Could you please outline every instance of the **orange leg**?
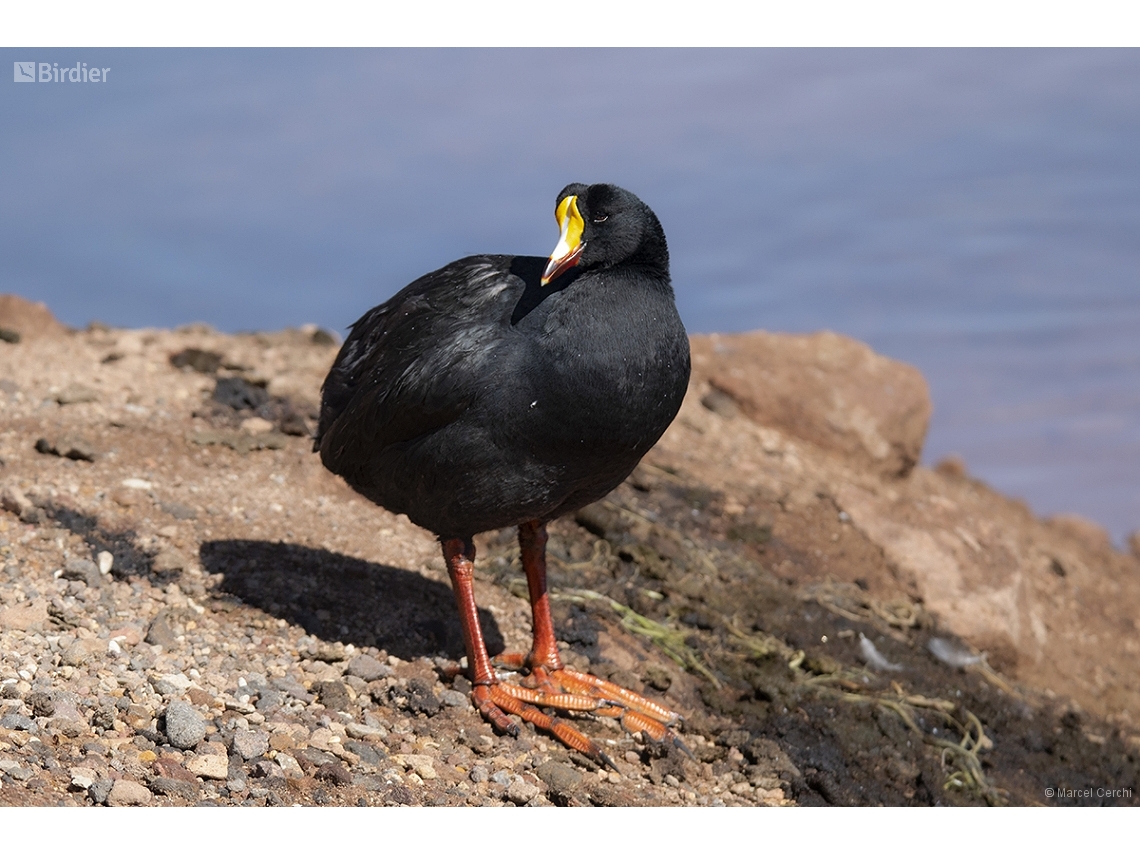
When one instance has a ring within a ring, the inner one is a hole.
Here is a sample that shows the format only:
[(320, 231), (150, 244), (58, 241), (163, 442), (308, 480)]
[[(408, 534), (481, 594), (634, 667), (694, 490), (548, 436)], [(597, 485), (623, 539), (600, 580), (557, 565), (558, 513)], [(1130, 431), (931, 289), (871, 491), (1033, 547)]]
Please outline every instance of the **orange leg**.
[(479, 622), (474, 594), (473, 577), (475, 550), (471, 540), (453, 538), (442, 542), (443, 554), (447, 564), (460, 616), (471, 677), (473, 684), (472, 701), (483, 717), (499, 730), (514, 736), (519, 735), (519, 727), (507, 717), (506, 712), (512, 713), (551, 733), (570, 748), (580, 751), (600, 763), (614, 767), (613, 763), (593, 741), (568, 724), (553, 719), (531, 704), (513, 695), (497, 678), (492, 667)]
[(493, 671), (479, 622), (473, 584), (475, 548), (470, 539), (453, 538), (441, 542), (459, 612), (472, 681), (474, 685), (473, 700), (482, 715), (501, 731), (517, 736), (519, 731), (517, 725), (512, 722), (492, 700), (488, 687), (495, 686), (499, 682)]
[(563, 669), (554, 634), (547, 589), (547, 572), (545, 554), (548, 537), (545, 524), (537, 521), (532, 521), (520, 525), (518, 531), (521, 561), (527, 580), (533, 620), (533, 643), (525, 661), (526, 666), (533, 670), (542, 668), (551, 672)]
[(526, 655), (504, 654), (495, 660), (504, 666), (530, 669), (522, 685), (503, 683), (495, 676), (478, 621), (473, 586), (474, 547), (470, 540), (448, 539), (442, 545), (459, 609), (474, 689), (471, 698), (481, 714), (499, 730), (517, 736), (519, 727), (506, 716), (509, 712), (556, 736), (565, 745), (607, 765), (614, 765), (593, 741), (568, 724), (542, 712), (541, 707), (620, 719), (625, 730), (659, 741), (669, 738), (688, 753), (687, 749), (670, 729), (680, 722), (680, 716), (660, 704), (606, 680), (563, 668), (554, 634), (547, 589), (545, 551), (547, 536), (544, 522), (532, 521), (519, 526), (519, 539), (523, 567), (527, 577), (534, 626), (532, 648)]
[[(522, 663), (531, 670), (522, 687), (504, 686), (507, 691), (516, 692), (524, 688), (530, 690), (528, 701), (533, 704), (567, 710), (590, 711), (598, 715), (620, 718), (625, 729), (632, 733), (640, 732), (658, 741), (672, 735), (668, 729), (680, 722), (680, 716), (663, 706), (636, 693), (594, 676), (563, 668), (558, 651), (550, 612), (545, 554), (547, 536), (545, 524), (537, 520), (519, 525), (519, 540), (522, 565), (527, 578), (533, 618), (533, 640), (531, 649)], [(508, 656), (506, 662), (516, 659)]]

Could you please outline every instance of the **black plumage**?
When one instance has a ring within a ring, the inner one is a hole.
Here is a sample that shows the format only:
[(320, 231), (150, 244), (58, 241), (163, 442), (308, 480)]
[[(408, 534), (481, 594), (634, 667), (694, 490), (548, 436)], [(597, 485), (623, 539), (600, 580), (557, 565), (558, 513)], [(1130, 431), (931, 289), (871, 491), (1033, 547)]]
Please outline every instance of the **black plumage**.
[(548, 521), (599, 499), (624, 480), (673, 419), (684, 396), (689, 375), (689, 343), (675, 306), (664, 233), (654, 212), (632, 194), (608, 184), (565, 187), (558, 199), (575, 196), (582, 223), (581, 252), (577, 265), (543, 286), (544, 258), (497, 255), (471, 256), (421, 277), (355, 323), (325, 382), (316, 447), (324, 464), (367, 498), (447, 539), (535, 520)]
[[(669, 737), (680, 716), (657, 703), (604, 680), (564, 668), (557, 647), (546, 588), (545, 523), (601, 498), (625, 479), (673, 420), (685, 394), (690, 372), (689, 342), (675, 307), (665, 237), (656, 215), (634, 195), (611, 185), (570, 185), (561, 192), (555, 209), (562, 235), (551, 259), (486, 254), (463, 259), (420, 278), (355, 323), (324, 384), (317, 444), (323, 463), (361, 494), (439, 535), (462, 622), (476, 708), (502, 732), (519, 732), (507, 713), (518, 715), (601, 762), (610, 762), (595, 742), (542, 710), (548, 708), (620, 715), (624, 727), (657, 740)], [(530, 670), (521, 685), (501, 682), (489, 657), (478, 620), (473, 580), (474, 533), (519, 525), (520, 552), (532, 604), (533, 644), (527, 655), (504, 655), (499, 661)]]

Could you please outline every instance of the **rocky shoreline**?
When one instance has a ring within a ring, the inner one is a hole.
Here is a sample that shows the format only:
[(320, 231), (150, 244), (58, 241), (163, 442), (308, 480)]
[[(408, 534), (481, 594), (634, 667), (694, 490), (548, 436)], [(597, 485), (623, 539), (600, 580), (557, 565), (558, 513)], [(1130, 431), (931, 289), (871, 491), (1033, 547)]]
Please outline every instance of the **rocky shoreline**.
[[(335, 335), (313, 328), (231, 336), (197, 325), (172, 330), (64, 329), (45, 308), (7, 295), (0, 302), (0, 615), (0, 805), (377, 805), (1136, 804), (1140, 782), (1140, 557), (1116, 552), (1101, 529), (1076, 517), (1039, 521), (1020, 503), (995, 494), (951, 460), (932, 470), (917, 465), (931, 408), (922, 375), (839, 335), (694, 337), (694, 379), (681, 416), (637, 472), (609, 498), (551, 527), (555, 620), (569, 663), (662, 699), (685, 715), (684, 738), (693, 755), (632, 739), (610, 720), (581, 720), (582, 728), (605, 743), (618, 769), (601, 769), (531, 729), (516, 739), (495, 734), (471, 707), (457, 663), (463, 649), (445, 570), (431, 535), (359, 498), (322, 468), (309, 446), (320, 382), (337, 349)], [(516, 651), (528, 643), (529, 616), (510, 532), (480, 537), (478, 595), (489, 642)], [(1109, 793), (1050, 802), (1045, 784)]]

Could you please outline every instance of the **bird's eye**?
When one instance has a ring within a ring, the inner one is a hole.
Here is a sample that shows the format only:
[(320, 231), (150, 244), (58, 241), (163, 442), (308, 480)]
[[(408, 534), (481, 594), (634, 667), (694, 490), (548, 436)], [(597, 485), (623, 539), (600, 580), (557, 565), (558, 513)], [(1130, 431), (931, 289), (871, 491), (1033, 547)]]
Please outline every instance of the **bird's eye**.
[(608, 215), (604, 214), (599, 214), (592, 217), (592, 223), (600, 223), (604, 222), (608, 219)]

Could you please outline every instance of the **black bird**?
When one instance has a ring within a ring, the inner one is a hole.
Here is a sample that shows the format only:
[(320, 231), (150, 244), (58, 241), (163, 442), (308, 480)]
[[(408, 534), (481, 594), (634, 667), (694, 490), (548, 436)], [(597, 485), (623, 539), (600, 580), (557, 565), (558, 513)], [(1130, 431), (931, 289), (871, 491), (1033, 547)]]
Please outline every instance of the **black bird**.
[[(421, 277), (355, 323), (323, 385), (319, 429), (315, 444), (325, 466), (370, 500), (437, 534), (440, 539), (461, 615), (476, 707), (501, 731), (519, 732), (505, 712), (515, 713), (595, 758), (606, 759), (591, 739), (537, 708), (570, 709), (621, 718), (626, 728), (661, 740), (680, 718), (658, 704), (598, 678), (563, 668), (555, 641), (546, 590), (545, 524), (605, 496), (626, 478), (677, 415), (691, 373), (689, 343), (674, 302), (665, 235), (656, 215), (633, 194), (610, 184), (570, 184), (557, 196), (556, 217), (562, 234), (551, 258), (483, 254), (462, 259)], [(527, 656), (504, 656), (503, 660), (530, 670), (522, 686), (498, 681), (477, 620), (472, 579), (474, 555), (473, 534), (516, 525), (532, 604), (534, 642)]]

